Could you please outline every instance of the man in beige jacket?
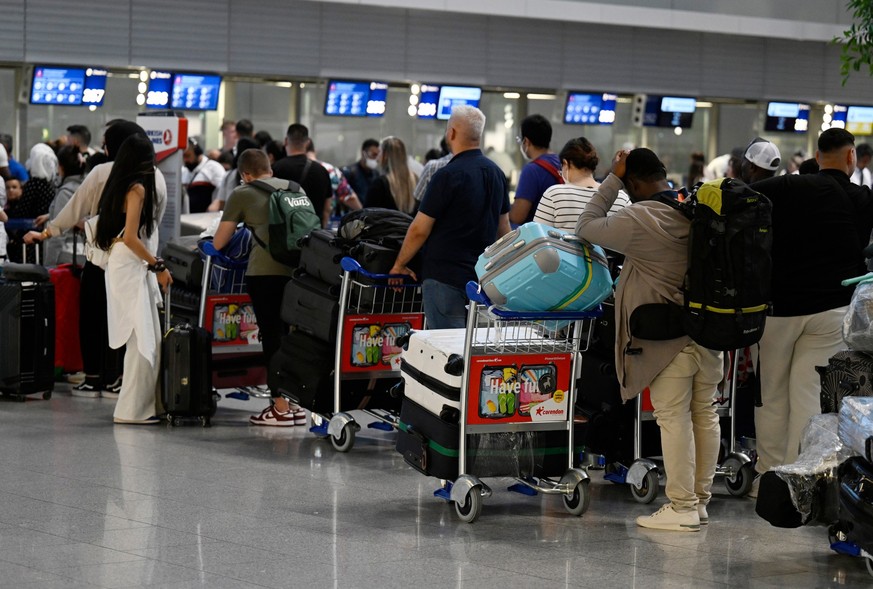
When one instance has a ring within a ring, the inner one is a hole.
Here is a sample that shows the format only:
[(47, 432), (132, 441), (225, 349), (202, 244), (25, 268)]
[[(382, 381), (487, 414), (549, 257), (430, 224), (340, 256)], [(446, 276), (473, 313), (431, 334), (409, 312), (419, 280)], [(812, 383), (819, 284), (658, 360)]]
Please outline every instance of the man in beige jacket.
[[(616, 366), (624, 401), (632, 399), (648, 386), (654, 414), (661, 431), (663, 459), (667, 477), (666, 494), (670, 501), (653, 515), (637, 518), (637, 524), (647, 528), (676, 531), (699, 531), (700, 525), (708, 523), (707, 505), (710, 499), (720, 441), (719, 422), (713, 402), (717, 386), (723, 377), (723, 354), (702, 347), (681, 333), (672, 339), (648, 340), (633, 336), (629, 331), (631, 313), (645, 303), (682, 303), (681, 287), (686, 270), (690, 220), (664, 201), (678, 197), (666, 181), (666, 170), (656, 155), (648, 149), (640, 148), (629, 152), (621, 151), (616, 156), (611, 173), (586, 207), (576, 224), (576, 234), (581, 238), (626, 255), (616, 291)], [(606, 217), (620, 190), (625, 190), (633, 204)]]

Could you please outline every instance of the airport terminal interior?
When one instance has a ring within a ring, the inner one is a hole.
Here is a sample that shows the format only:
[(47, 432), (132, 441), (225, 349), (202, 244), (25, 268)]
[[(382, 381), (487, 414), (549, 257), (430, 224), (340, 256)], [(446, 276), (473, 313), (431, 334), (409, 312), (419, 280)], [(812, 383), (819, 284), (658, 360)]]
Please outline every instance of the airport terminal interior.
[[(594, 177), (604, 179), (617, 151), (647, 146), (660, 156), (672, 186), (685, 186), (710, 161), (726, 167), (730, 154), (760, 136), (782, 153), (777, 173), (792, 173), (816, 152), (819, 134), (833, 128), (852, 131), (857, 145), (873, 141), (873, 77), (863, 68), (844, 77), (839, 42), (853, 21), (846, 0), (614, 0), (430, 0), (0, 0), (0, 133), (12, 136), (8, 156), (27, 166), (35, 144), (68, 144), (77, 124), (90, 129), (92, 151), (101, 152), (107, 122), (133, 120), (147, 130), (158, 151), (171, 205), (160, 229), (160, 243), (196, 236), (220, 215), (185, 213), (180, 175), (187, 136), (205, 153), (233, 152), (228, 123), (246, 120), (281, 143), (291, 123), (305, 124), (320, 160), (338, 167), (363, 165), (362, 144), (368, 139), (401, 138), (415, 168), (440, 147), (453, 104), (477, 106), (486, 117), (480, 148), (505, 173), (512, 198), (524, 162), (520, 122), (537, 113), (550, 123), (555, 153), (573, 138), (586, 137), (601, 156)], [(586, 479), (582, 496), (531, 491), (507, 476), (485, 478), (490, 490), (473, 514), (406, 453), (396, 451), (396, 415), (342, 407), (352, 424), (306, 413), (294, 427), (263, 427), (249, 421), (269, 403), (264, 370), (231, 366), (261, 344), (242, 333), (252, 304), (246, 292), (214, 292), (207, 269), (200, 284), (180, 284), (173, 312), (193, 322), (236, 315), (213, 345), (217, 410), (207, 428), (196, 422), (147, 426), (113, 423), (117, 394), (73, 395), (82, 378), (57, 365), (55, 383), (16, 403), (8, 361), (0, 365), (0, 589), (164, 588), (577, 587), (870, 587), (873, 583), (873, 557), (858, 558), (832, 550), (833, 532), (825, 524), (778, 529), (757, 515), (749, 492), (752, 470), (715, 479), (708, 523), (692, 534), (650, 530), (635, 523), (665, 502), (664, 474), (641, 493), (630, 484), (638, 472), (616, 471), (609, 456), (573, 448)], [(33, 348), (2, 334), (1, 356), (27, 362)], [(737, 433), (738, 469), (755, 455), (753, 441)], [(374, 386), (399, 375), (399, 358), (373, 376)], [(751, 409), (753, 391), (738, 386), (733, 401)], [(722, 420), (723, 458), (730, 454), (730, 418)], [(335, 369), (365, 384), (354, 360)], [(339, 321), (339, 352), (351, 340)], [(384, 310), (394, 320), (411, 308)], [(350, 281), (335, 286), (349, 297)], [(750, 411), (732, 417), (752, 423)], [(11, 334), (14, 317), (1, 320)], [(642, 435), (642, 456), (652, 438)]]

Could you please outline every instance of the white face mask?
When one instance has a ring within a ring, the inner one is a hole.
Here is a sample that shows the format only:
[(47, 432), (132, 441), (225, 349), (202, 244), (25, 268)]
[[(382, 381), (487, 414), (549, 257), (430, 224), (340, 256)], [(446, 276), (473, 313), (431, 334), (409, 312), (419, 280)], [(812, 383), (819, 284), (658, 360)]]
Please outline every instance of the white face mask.
[(520, 151), (525, 161), (529, 161), (531, 159), (527, 153), (524, 147), (524, 143), (520, 143), (519, 146)]
[(368, 168), (372, 170), (376, 170), (379, 166), (379, 163), (377, 159), (365, 158), (365, 164)]

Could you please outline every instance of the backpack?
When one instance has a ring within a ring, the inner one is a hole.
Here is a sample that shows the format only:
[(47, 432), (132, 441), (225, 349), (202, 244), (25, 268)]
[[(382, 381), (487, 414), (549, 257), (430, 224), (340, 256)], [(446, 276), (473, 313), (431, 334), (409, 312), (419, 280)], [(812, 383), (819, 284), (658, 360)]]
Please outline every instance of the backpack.
[(298, 240), (313, 230), (321, 228), (321, 220), (309, 199), (298, 183), (288, 180), (288, 187), (277, 189), (264, 181), (254, 180), (249, 183), (269, 193), (269, 204), (268, 225), (269, 247), (252, 230), (252, 236), (261, 247), (267, 250), (276, 261), (289, 266), (298, 266), (300, 255)]
[(350, 241), (366, 241), (394, 249), (399, 249), (405, 239), (406, 233), (413, 219), (410, 215), (397, 210), (373, 207), (350, 212), (341, 219), (338, 233), (341, 238)]
[(700, 345), (713, 350), (733, 350), (755, 344), (760, 340), (770, 308), (771, 257), (772, 241), (772, 204), (768, 199), (738, 179), (725, 178), (698, 184), (683, 203), (666, 198), (660, 200), (678, 210), (691, 220), (687, 270), (682, 288), (684, 301), (682, 306), (667, 304), (646, 304), (635, 309), (630, 318), (630, 333), (643, 339), (664, 340), (687, 335)]

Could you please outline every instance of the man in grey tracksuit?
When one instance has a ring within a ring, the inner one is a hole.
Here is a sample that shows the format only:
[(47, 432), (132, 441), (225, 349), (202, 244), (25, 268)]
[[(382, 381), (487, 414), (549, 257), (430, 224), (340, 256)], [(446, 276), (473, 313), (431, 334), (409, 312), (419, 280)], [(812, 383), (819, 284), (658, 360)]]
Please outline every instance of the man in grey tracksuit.
[[(720, 441), (719, 424), (713, 401), (717, 387), (723, 376), (723, 358), (721, 353), (703, 348), (684, 335), (666, 340), (648, 340), (630, 335), (629, 320), (634, 310), (646, 303), (682, 303), (681, 285), (686, 271), (690, 220), (663, 200), (678, 197), (666, 181), (666, 170), (656, 155), (647, 148), (616, 154), (612, 170), (578, 220), (575, 233), (581, 238), (626, 255), (616, 291), (616, 364), (623, 400), (631, 400), (648, 386), (656, 419), (661, 431), (664, 464), (667, 476), (666, 493), (670, 501), (653, 515), (637, 518), (637, 524), (648, 528), (677, 531), (699, 531), (701, 523), (708, 523), (707, 505), (710, 499)], [(606, 217), (620, 190), (625, 190), (634, 204)]]

